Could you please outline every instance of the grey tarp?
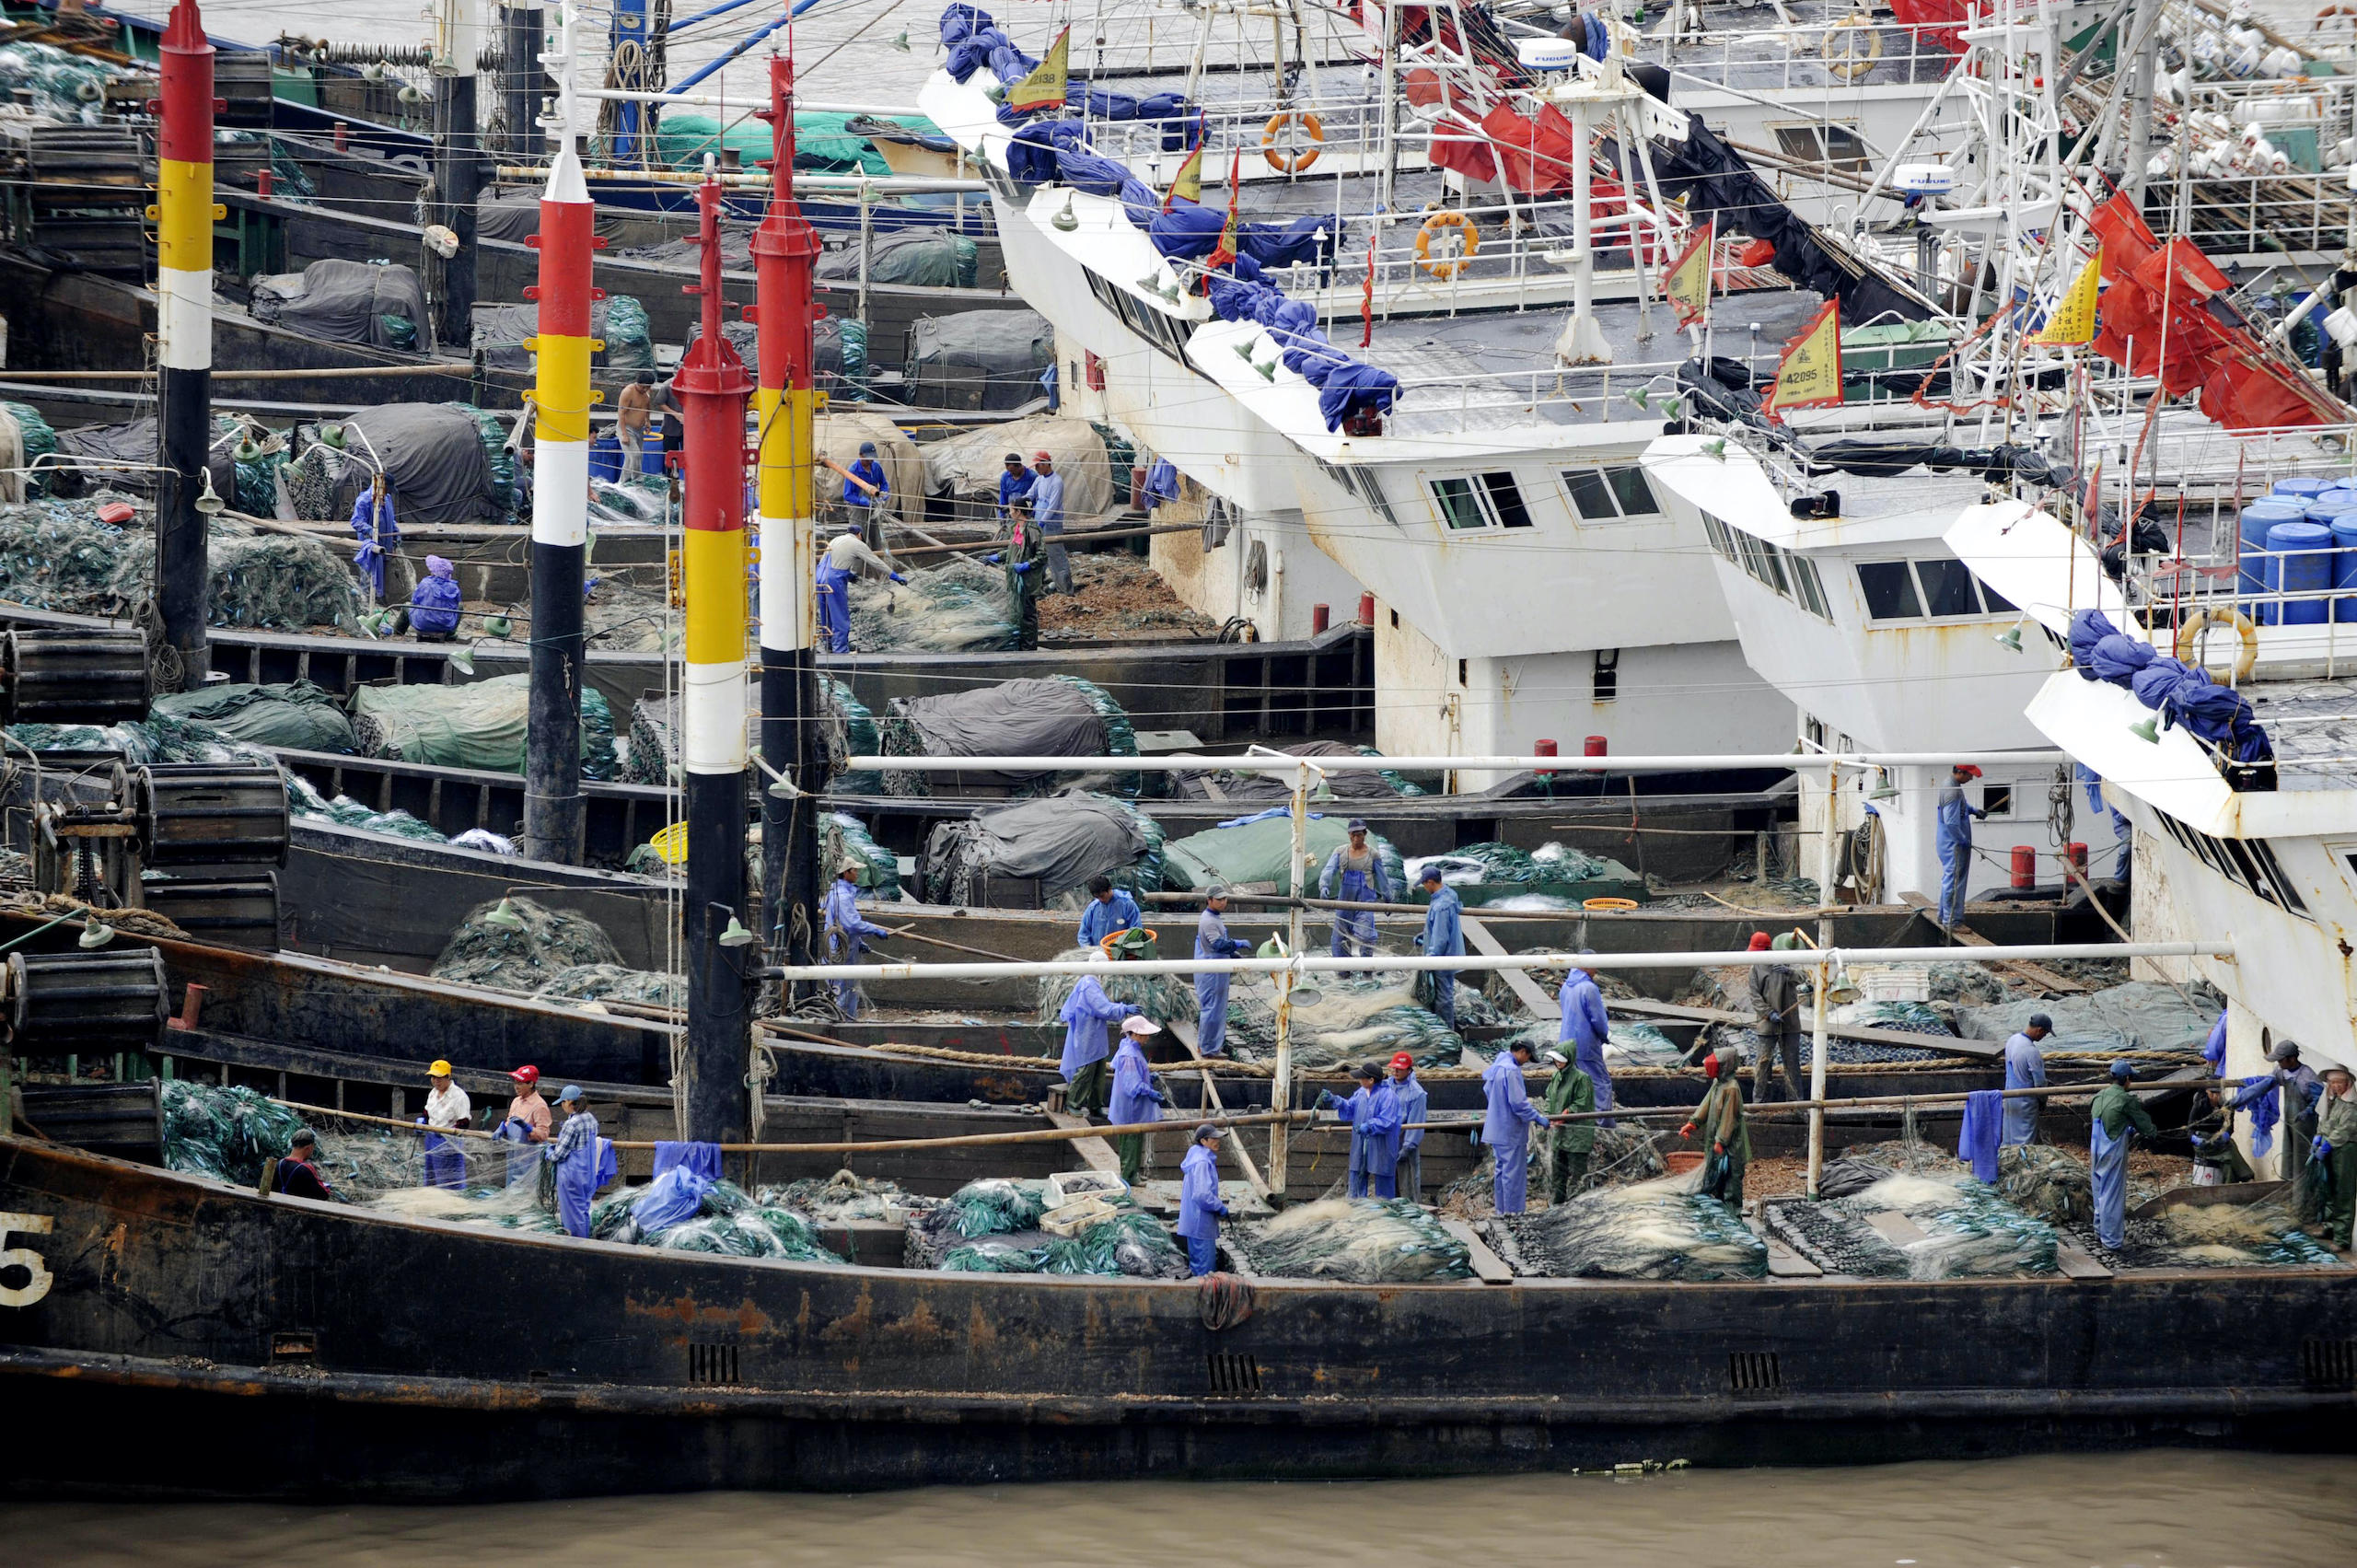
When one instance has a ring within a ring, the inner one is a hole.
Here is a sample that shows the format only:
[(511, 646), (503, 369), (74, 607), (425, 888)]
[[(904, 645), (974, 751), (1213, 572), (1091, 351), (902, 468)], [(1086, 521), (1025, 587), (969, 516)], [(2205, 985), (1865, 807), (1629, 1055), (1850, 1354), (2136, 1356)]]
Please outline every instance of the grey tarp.
[[(159, 477), (154, 470), (159, 454), (157, 421), (151, 415), (119, 424), (75, 427), (55, 432), (56, 451), (64, 457), (119, 467), (94, 468), (52, 482), (60, 494), (78, 494), (103, 487), (144, 496), (154, 495)], [(215, 434), (206, 464), (216, 494), (234, 506), (236, 491), (235, 435)]]
[[(1399, 792), (1376, 770), (1336, 770), (1322, 775), (1326, 789), (1336, 799), (1398, 799)], [(1245, 774), (1220, 771), (1211, 775), (1218, 781), (1223, 796), (1230, 800), (1273, 800), (1289, 798), (1292, 786), (1290, 779), (1275, 774)], [(1278, 749), (1295, 757), (1361, 756), (1357, 747), (1337, 741), (1293, 742)], [(1183, 777), (1201, 778), (1202, 774), (1190, 774)]]
[[(914, 732), (922, 755), (942, 757), (1102, 757), (1106, 752), (1105, 723), (1086, 696), (1072, 683), (1051, 679), (1026, 679), (946, 695), (891, 701), (888, 714)], [(978, 772), (965, 776), (976, 782), (1021, 783), (1040, 775)]]
[(503, 192), (478, 200), (476, 214), (477, 234), (480, 239), (520, 243), (539, 233), (540, 192), (536, 189)]
[(1117, 491), (1126, 494), (1129, 474), (1112, 475), (1103, 436), (1086, 420), (1042, 414), (960, 432), (929, 442), (923, 449), (926, 482), (929, 492), (995, 506), (1006, 453), (1018, 453), (1028, 468), (1038, 451), (1047, 450), (1065, 482), (1064, 522), (1093, 521), (1111, 509)]
[[(868, 283), (935, 288), (974, 287), (977, 279), (978, 248), (972, 238), (948, 234), (909, 230), (870, 236), (867, 274)], [(856, 242), (823, 253), (816, 264), (816, 276), (825, 281), (854, 283), (860, 279), (860, 248)]]
[(904, 401), (914, 406), (966, 410), (1015, 409), (1045, 394), (1039, 377), (1054, 360), (1054, 331), (1045, 318), (1033, 311), (984, 310), (919, 319), (910, 331)]
[(381, 464), (393, 492), (396, 524), (405, 528), (504, 521), (481, 426), (471, 413), (454, 404), (395, 403), (362, 410), (344, 423), (345, 443), (335, 491), (336, 517), (346, 518), (370, 471)]
[(2032, 1013), (2045, 1013), (2051, 1017), (2055, 1032), (2044, 1044), (2046, 1050), (2117, 1051), (2194, 1051), (2202, 1044), (2223, 1005), (2204, 987), (2187, 987), (2196, 1005), (2189, 1005), (2172, 987), (2159, 982), (2133, 981), (2085, 995), (2019, 1000), (1986, 1006), (1957, 1008), (1964, 1037), (2001, 1040), (2024, 1028)]
[(276, 274), (257, 278), (252, 285), (250, 311), (254, 318), (320, 340), (420, 353), (431, 351), (433, 341), (422, 288), (414, 272), (406, 266), (329, 259), (313, 262), (298, 274)]
[[(619, 371), (656, 368), (648, 319), (643, 304), (628, 296), (615, 296), (594, 302), (591, 308), (591, 336), (605, 345), (592, 354), (593, 368)], [(523, 344), (538, 333), (538, 303), (479, 305), (473, 310), (473, 348), (482, 354), (484, 364), (494, 368), (530, 369), (534, 356)]]
[(1038, 879), (1045, 896), (1082, 886), (1092, 877), (1130, 865), (1147, 850), (1148, 842), (1134, 812), (1109, 798), (1077, 793), (1033, 800), (981, 815), (967, 822), (943, 822), (935, 828), (925, 846), (928, 869), (946, 865), (952, 854), (961, 859), (969, 870), (982, 870), (994, 877)]

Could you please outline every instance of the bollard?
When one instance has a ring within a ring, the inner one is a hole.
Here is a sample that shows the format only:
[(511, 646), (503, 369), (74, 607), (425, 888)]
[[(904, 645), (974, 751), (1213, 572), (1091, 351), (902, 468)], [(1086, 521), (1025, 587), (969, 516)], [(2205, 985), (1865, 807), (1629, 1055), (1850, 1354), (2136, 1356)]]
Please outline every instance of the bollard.
[(1608, 754), (1608, 744), (1607, 737), (1592, 735), (1585, 738), (1584, 744), (1584, 755), (1589, 757), (1601, 757)]
[(1312, 606), (1312, 635), (1322, 635), (1329, 630), (1330, 621), (1330, 607), (1323, 603), (1317, 603)]
[(1357, 623), (1362, 626), (1370, 628), (1374, 625), (1375, 612), (1375, 596), (1370, 592), (1363, 592), (1360, 596), (1357, 617)]
[(2036, 851), (2032, 846), (2017, 845), (2011, 849), (2011, 887), (2017, 890), (2026, 890), (2036, 887)]

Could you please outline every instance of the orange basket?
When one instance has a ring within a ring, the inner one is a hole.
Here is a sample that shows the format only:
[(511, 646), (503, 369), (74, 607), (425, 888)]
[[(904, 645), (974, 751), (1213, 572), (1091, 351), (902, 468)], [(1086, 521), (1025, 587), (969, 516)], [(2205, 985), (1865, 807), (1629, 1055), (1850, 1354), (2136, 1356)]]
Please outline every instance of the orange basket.
[(1585, 911), (1596, 912), (1614, 912), (1634, 911), (1641, 907), (1636, 900), (1615, 897), (1596, 897), (1585, 900), (1582, 906)]
[(1701, 1151), (1670, 1151), (1664, 1154), (1664, 1157), (1667, 1174), (1674, 1176), (1692, 1173), (1700, 1168), (1705, 1156)]

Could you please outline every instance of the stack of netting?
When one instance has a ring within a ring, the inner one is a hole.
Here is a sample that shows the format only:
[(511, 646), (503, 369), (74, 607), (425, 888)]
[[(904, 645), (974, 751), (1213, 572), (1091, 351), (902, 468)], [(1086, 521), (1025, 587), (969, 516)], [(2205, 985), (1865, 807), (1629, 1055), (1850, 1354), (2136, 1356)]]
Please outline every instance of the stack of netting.
[(685, 977), (666, 972), (636, 970), (616, 963), (587, 963), (563, 967), (531, 994), (538, 1000), (575, 1002), (614, 1001), (675, 1008), (686, 1006), (688, 991)]
[(1532, 853), (1492, 840), (1411, 862), (1405, 868), (1412, 889), (1425, 870), (1436, 867), (1469, 906), (1518, 910), (1577, 909), (1589, 897), (1620, 897), (1643, 901), (1649, 897), (1643, 878), (1621, 864), (1551, 841)]
[[(1124, 711), (1100, 687), (1076, 677), (1062, 674), (1047, 679), (1027, 679), (931, 697), (893, 699), (878, 726), (884, 755), (910, 757), (1092, 758), (1137, 755), (1136, 740)], [(884, 790), (897, 796), (921, 797), (953, 783), (1025, 795), (1045, 793), (1101, 777), (1094, 772), (1006, 772), (980, 769), (950, 775), (896, 771), (884, 776)], [(1140, 775), (1120, 772), (1103, 780), (1103, 786), (1126, 796), (1139, 793)]]
[(599, 1204), (592, 1211), (591, 1234), (594, 1238), (681, 1251), (745, 1258), (768, 1258), (807, 1262), (841, 1262), (845, 1260), (822, 1246), (807, 1218), (787, 1209), (765, 1204), (730, 1181), (707, 1179), (679, 1165), (628, 1195), (627, 1204)]
[(864, 867), (859, 880), (865, 899), (892, 901), (902, 897), (898, 858), (892, 852), (878, 844), (857, 818), (838, 811), (822, 814), (819, 819), (821, 876), (831, 879), (846, 861), (856, 861)]
[(443, 405), (466, 415), (475, 423), (480, 432), (492, 476), (491, 498), (502, 514), (513, 514), (516, 505), (515, 481), (517, 458), (507, 443), (507, 432), (497, 414), (471, 405), (453, 402)]
[[(1877, 1028), (1944, 1039), (1956, 1039), (1956, 1032), (1941, 1010), (1926, 1003), (1892, 1000), (1863, 1000), (1832, 1008), (1828, 1014), (1829, 1023), (1837, 1027)], [(1921, 1049), (1848, 1040), (1837, 1036), (1828, 1038), (1829, 1060), (1844, 1063), (1927, 1062), (1953, 1054), (1932, 1044)], [(1804, 993), (1810, 983), (1805, 976), (1802, 983)]]
[(617, 770), (620, 782), (663, 786), (673, 785), (678, 755), (679, 736), (676, 719), (679, 699), (649, 693), (643, 694), (633, 705), (632, 723)]
[(132, 71), (43, 43), (17, 42), (0, 46), (0, 87), (28, 95), (29, 108), (42, 116), (67, 122), (97, 125), (104, 122), (106, 86), (112, 80), (132, 75)]
[[(1128, 963), (1109, 962), (1092, 965), (1091, 971), (1109, 1000), (1130, 1004), (1158, 1023), (1195, 1019), (1199, 1010), (1191, 979), (1184, 975), (1142, 971)], [(1037, 980), (1038, 1012), (1036, 1021), (1041, 1024), (1057, 1024), (1062, 1008), (1080, 978), (1071, 974), (1040, 975)], [(1057, 954), (1055, 962), (1080, 963), (1102, 957), (1101, 949), (1075, 948)], [(1232, 1010), (1229, 1039), (1233, 1046), (1236, 1027)], [(1296, 1020), (1295, 1051), (1301, 1050)]]
[(1132, 891), (1158, 891), (1164, 879), (1164, 831), (1153, 819), (1126, 802), (1101, 794), (1075, 791), (936, 824), (928, 836), (923, 857), (924, 895), (928, 902), (947, 905), (981, 905), (992, 882), (1035, 882), (1043, 904), (1081, 888), (1098, 874)]
[[(1376, 775), (1401, 796), (1420, 796), (1440, 792), (1444, 782), (1435, 774), (1409, 775), (1393, 769), (1385, 769)], [(1370, 757), (1380, 757), (1385, 755), (1374, 746), (1359, 745), (1352, 749), (1356, 754)]]
[(1237, 1226), (1230, 1232), (1230, 1244), (1255, 1274), (1369, 1284), (1466, 1279), (1471, 1275), (1469, 1249), (1420, 1206), (1409, 1199), (1336, 1198), (1293, 1207), (1267, 1221)]
[(583, 916), (552, 909), (530, 898), (517, 897), (478, 906), (464, 916), (430, 972), (434, 979), (531, 994), (554, 981), (560, 972), (577, 966), (619, 966), (621, 954), (600, 926)]
[(2278, 1202), (2245, 1204), (2177, 1205), (2151, 1218), (2130, 1218), (2125, 1224), (2123, 1244), (2117, 1255), (2129, 1267), (2187, 1269), (2332, 1267), (2340, 1260), (2297, 1225), (2290, 1212)]
[(1767, 1250), (1731, 1205), (1700, 1193), (1701, 1170), (1624, 1187), (1599, 1187), (1534, 1214), (1503, 1216), (1485, 1223), (1507, 1241), (1507, 1249), (1523, 1272), (1562, 1277), (1682, 1281), (1756, 1280), (1766, 1276)]
[[(444, 766), (520, 773), (524, 767), (531, 677), (520, 673), (458, 685), (363, 686), (353, 693), (355, 736), (364, 755)], [(586, 686), (582, 691), (581, 742), (583, 777), (593, 780), (611, 780), (617, 769), (611, 713), (604, 694)]]
[[(1291, 1009), (1289, 1037), (1295, 1071), (1338, 1071), (1364, 1061), (1386, 1061), (1397, 1051), (1407, 1051), (1422, 1068), (1459, 1066), (1467, 1042), (1434, 1013), (1416, 1002), (1418, 977), (1411, 971), (1373, 973), (1321, 974), (1306, 992), (1296, 992)], [(1271, 976), (1237, 975), (1231, 986), (1226, 1046), (1231, 1056), (1247, 1063), (1274, 1058), (1276, 987)]]
[(288, 444), (286, 436), (226, 414), (215, 417), (215, 436), (209, 449), (209, 466), (217, 467), (222, 456), (227, 456), (231, 470), (231, 494), (225, 497), (232, 508), (251, 517), (269, 517), (276, 516), (278, 491), (276, 473), (286, 463)]
[(1016, 646), (1015, 607), (1002, 571), (970, 557), (958, 556), (937, 568), (906, 567), (909, 583), (898, 586), (884, 579), (856, 578), (851, 587), (850, 606), (853, 645), (865, 653), (888, 650), (955, 653), (1006, 650)]
[[(1827, 1271), (1864, 1276), (1935, 1280), (2057, 1272), (2054, 1227), (2006, 1202), (1994, 1188), (1968, 1178), (1893, 1173), (1849, 1196), (1772, 1206), (1772, 1223), (1795, 1247)], [(1902, 1214), (1921, 1236), (1894, 1241), (1870, 1224), (1871, 1216), (1887, 1213)]]
[(636, 524), (661, 524), (668, 520), (668, 489), (661, 480), (647, 476), (618, 482), (593, 476), (590, 482), (590, 511), (594, 520)]
[(827, 714), (825, 737), (830, 793), (875, 796), (886, 793), (883, 774), (872, 771), (846, 772), (842, 765), (849, 757), (883, 755), (881, 736), (872, 712), (853, 694), (849, 685), (828, 675), (819, 678), (821, 705)]
[(310, 1125), (319, 1140), (315, 1161), (337, 1201), (362, 1202), (415, 1184), (422, 1177), (421, 1149), (416, 1136), (389, 1130), (339, 1131), (331, 1118), (315, 1126), (299, 1113), (244, 1086), (220, 1086), (178, 1078), (161, 1085), (164, 1162), (167, 1169), (212, 1178), (250, 1189), (259, 1185), (266, 1161), (286, 1156), (296, 1130)]
[(304, 777), (290, 771), (284, 772), (291, 810), (299, 817), (326, 821), (338, 826), (426, 842), (447, 842), (447, 836), (404, 810), (377, 811), (343, 795), (328, 799)]
[(351, 753), (356, 743), (353, 726), (337, 696), (307, 679), (289, 683), (263, 685), (233, 682), (156, 697), (150, 711), (168, 717), (204, 724), (232, 738), (261, 747), (336, 753)]
[[(1289, 872), (1293, 831), (1286, 810), (1274, 808), (1250, 816), (1232, 819), (1213, 828), (1170, 842), (1165, 847), (1165, 888), (1176, 889), (1204, 889), (1220, 883), (1237, 891), (1315, 895), (1317, 879), (1329, 855), (1347, 843), (1347, 818), (1314, 812), (1305, 824), (1304, 841), (1309, 863), (1299, 889)], [(1370, 833), (1369, 842), (1386, 871), (1395, 901), (1404, 900), (1407, 889), (1404, 867), (1397, 848), (1382, 835)]]
[(868, 1221), (899, 1221), (910, 1214), (937, 1207), (940, 1201), (904, 1192), (896, 1183), (885, 1179), (864, 1179), (846, 1169), (829, 1179), (804, 1178), (784, 1185), (759, 1187), (755, 1195), (763, 1206), (787, 1208), (824, 1225)]
[[(0, 598), (30, 608), (115, 618), (127, 617), (151, 596), (154, 562), (152, 537), (144, 528), (135, 534), (96, 521), (96, 508), (117, 496), (103, 492), (83, 502), (48, 501), (0, 506)], [(223, 515), (208, 526), (210, 624), (305, 632), (326, 625), (354, 630), (360, 600), (356, 585), (347, 566), (318, 540), (263, 532)]]
[(2087, 1163), (2067, 1151), (2043, 1144), (2003, 1145), (1999, 1150), (2000, 1176), (1996, 1190), (2010, 1203), (2057, 1226), (2084, 1225), (2092, 1219), (2092, 1183)]
[(56, 451), (58, 447), (56, 432), (37, 409), (28, 404), (11, 401), (0, 401), (0, 412), (4, 412), (17, 427), (22, 458), (28, 470), (24, 476), (24, 492), (27, 498), (37, 499), (46, 494), (49, 481), (45, 471), (32, 467), (37, 460)]
[(1182, 1252), (1159, 1223), (1140, 1212), (1126, 1209), (1069, 1238), (1051, 1236), (1036, 1229), (1046, 1211), (1045, 1183), (1033, 1179), (982, 1179), (968, 1183), (944, 1203), (911, 1215), (908, 1229), (909, 1266), (958, 1272), (1183, 1277), (1187, 1272)]

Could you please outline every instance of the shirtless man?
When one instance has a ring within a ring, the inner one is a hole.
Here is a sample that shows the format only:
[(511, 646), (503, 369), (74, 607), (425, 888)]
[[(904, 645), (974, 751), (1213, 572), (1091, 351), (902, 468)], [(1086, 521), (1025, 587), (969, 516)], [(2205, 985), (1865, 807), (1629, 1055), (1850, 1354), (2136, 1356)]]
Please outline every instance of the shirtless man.
[(626, 476), (642, 472), (644, 446), (653, 412), (654, 390), (657, 378), (653, 371), (640, 371), (632, 383), (622, 389), (617, 400), (618, 433), (623, 455), (623, 470)]

